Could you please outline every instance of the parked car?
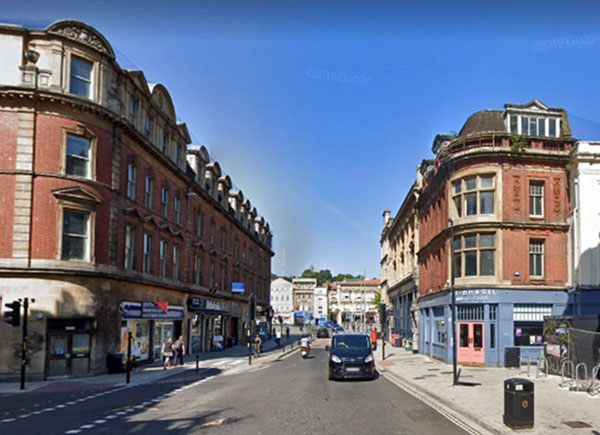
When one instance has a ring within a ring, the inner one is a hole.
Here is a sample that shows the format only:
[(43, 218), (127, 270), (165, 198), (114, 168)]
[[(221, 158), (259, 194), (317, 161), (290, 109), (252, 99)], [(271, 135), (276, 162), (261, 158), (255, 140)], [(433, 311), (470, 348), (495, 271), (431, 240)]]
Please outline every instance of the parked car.
[(344, 332), (344, 328), (338, 325), (334, 327), (334, 331), (337, 333), (342, 333)]
[(329, 332), (327, 328), (320, 328), (317, 332), (316, 336), (318, 337), (316, 338), (329, 338)]
[(328, 346), (329, 354), (329, 380), (352, 378), (362, 378), (375, 379), (376, 374), (374, 358), (369, 337), (363, 334), (337, 334), (332, 337), (330, 346)]

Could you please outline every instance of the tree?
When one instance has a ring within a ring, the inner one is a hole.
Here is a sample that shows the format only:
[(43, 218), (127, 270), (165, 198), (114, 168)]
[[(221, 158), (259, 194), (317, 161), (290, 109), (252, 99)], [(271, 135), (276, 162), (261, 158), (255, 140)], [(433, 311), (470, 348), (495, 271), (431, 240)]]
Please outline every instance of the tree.
[(309, 268), (304, 270), (301, 276), (303, 278), (313, 278), (317, 279), (318, 286), (326, 282), (332, 282), (333, 278), (330, 270), (328, 269), (321, 270), (317, 272), (314, 269), (314, 265)]
[(378, 311), (381, 303), (381, 291), (377, 291), (372, 302), (376, 309)]

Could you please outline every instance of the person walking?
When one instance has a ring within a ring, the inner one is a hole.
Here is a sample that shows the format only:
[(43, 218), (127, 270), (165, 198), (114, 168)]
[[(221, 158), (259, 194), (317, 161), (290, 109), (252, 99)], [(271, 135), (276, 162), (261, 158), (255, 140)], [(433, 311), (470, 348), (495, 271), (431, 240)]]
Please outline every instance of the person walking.
[(378, 349), (377, 348), (378, 333), (376, 329), (374, 327), (370, 332), (371, 342), (373, 351), (374, 350)]
[(161, 353), (163, 357), (163, 369), (167, 369), (172, 367), (173, 349), (173, 339), (174, 338), (170, 337), (169, 338), (166, 342), (164, 342), (162, 346)]
[(289, 341), (290, 335), (290, 331), (289, 327), (286, 327), (286, 337)]
[(256, 354), (257, 354), (257, 357), (260, 357), (262, 340), (259, 334), (256, 334), (254, 341)]
[(180, 336), (178, 340), (174, 343), (173, 348), (174, 348), (175, 364), (173, 365), (181, 364), (179, 365), (184, 365), (185, 346), (183, 336)]

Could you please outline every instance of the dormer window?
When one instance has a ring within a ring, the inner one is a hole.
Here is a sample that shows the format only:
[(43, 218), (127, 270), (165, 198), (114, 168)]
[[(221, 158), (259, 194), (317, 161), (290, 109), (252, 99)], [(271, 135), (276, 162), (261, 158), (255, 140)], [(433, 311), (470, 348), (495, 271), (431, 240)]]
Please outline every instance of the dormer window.
[(88, 98), (92, 98), (91, 89), (92, 75), (93, 63), (79, 57), (71, 56), (70, 86), (69, 92), (73, 94)]
[(560, 122), (559, 118), (554, 117), (516, 114), (509, 114), (510, 119), (508, 125), (511, 134), (517, 134), (527, 136), (550, 137), (558, 137), (557, 130)]

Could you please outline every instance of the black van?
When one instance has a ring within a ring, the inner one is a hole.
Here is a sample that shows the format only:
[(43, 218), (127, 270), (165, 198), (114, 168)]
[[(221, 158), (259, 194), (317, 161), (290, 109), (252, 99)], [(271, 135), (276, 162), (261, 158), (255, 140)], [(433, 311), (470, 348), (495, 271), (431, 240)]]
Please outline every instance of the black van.
[(369, 337), (363, 334), (337, 334), (332, 337), (331, 344), (329, 348), (329, 380), (352, 378), (362, 378), (375, 379), (376, 375), (374, 356), (372, 352), (371, 345)]

